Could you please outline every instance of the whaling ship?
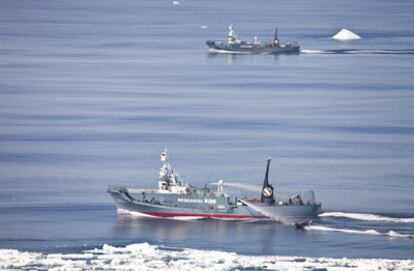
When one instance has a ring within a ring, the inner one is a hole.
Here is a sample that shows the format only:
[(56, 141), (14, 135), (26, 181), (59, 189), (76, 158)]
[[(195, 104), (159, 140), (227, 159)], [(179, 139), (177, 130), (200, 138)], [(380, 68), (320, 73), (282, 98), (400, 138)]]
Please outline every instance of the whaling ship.
[(220, 181), (213, 187), (198, 188), (184, 183), (171, 165), (166, 149), (161, 155), (162, 166), (159, 174), (158, 189), (143, 189), (127, 187), (119, 187), (109, 186), (108, 191), (115, 200), (119, 213), (127, 213), (153, 217), (191, 219), (204, 218), (238, 220), (254, 220), (270, 219), (288, 223), (294, 223), (305, 219), (309, 220), (317, 216), (321, 210), (321, 204), (315, 203), (313, 191), (307, 194), (311, 197), (306, 198), (300, 193), (289, 195), (275, 196), (274, 189), (269, 182), (269, 175), (270, 157), (267, 161), (267, 167), (261, 195), (255, 199), (234, 196), (224, 189), (224, 183)]
[(281, 43), (278, 37), (278, 29), (276, 28), (274, 37), (271, 43), (261, 43), (256, 36), (253, 42), (241, 40), (238, 36), (233, 27), (234, 26), (230, 24), (227, 41), (221, 41), (207, 40), (206, 44), (208, 45), (210, 52), (215, 53), (238, 53), (261, 54), (294, 54), (300, 52), (300, 46), (295, 42)]

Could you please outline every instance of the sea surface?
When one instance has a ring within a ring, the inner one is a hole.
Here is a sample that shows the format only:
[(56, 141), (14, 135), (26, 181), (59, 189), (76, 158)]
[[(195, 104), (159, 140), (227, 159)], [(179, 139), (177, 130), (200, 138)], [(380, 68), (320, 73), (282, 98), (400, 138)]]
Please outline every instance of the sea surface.
[[(39, 253), (82, 253), (86, 250), (109, 248), (148, 243), (150, 248), (194, 249), (231, 252), (258, 257), (267, 256), (414, 259), (414, 2), (410, 0), (383, 1), (365, 0), (334, 1), (322, 0), (307, 1), (183, 0), (175, 4), (169, 0), (14, 1), (4, 0), (0, 2), (0, 248)], [(157, 186), (160, 153), (167, 146), (170, 158), (184, 180), (200, 186), (220, 180), (261, 186), (264, 176), (267, 157), (272, 156), (270, 179), (277, 190), (313, 190), (325, 213), (305, 231), (274, 222), (237, 222), (210, 220), (184, 221), (148, 219), (117, 215), (115, 204), (106, 192), (108, 185), (123, 185), (150, 188)], [(277, 26), (281, 41), (298, 41), (303, 52), (296, 55), (264, 55), (208, 54), (206, 39), (225, 39), (231, 22), (242, 39), (270, 41)], [(340, 42), (330, 38), (345, 27), (361, 36), (361, 40)]]

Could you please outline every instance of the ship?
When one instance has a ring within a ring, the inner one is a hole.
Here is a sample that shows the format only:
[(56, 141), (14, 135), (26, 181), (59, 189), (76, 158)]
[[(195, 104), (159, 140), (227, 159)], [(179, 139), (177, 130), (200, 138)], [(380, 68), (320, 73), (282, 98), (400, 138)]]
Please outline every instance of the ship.
[(179, 175), (171, 165), (167, 148), (161, 154), (162, 166), (159, 173), (158, 189), (148, 189), (120, 186), (109, 186), (107, 191), (115, 200), (119, 214), (129, 214), (150, 217), (180, 219), (200, 219), (204, 218), (213, 219), (238, 220), (273, 220), (293, 224), (299, 221), (316, 218), (321, 211), (321, 204), (315, 202), (315, 197), (313, 191), (307, 193), (282, 194), (275, 193), (273, 186), (269, 182), (269, 170), (271, 159), (267, 159), (267, 164), (265, 176), (260, 196), (251, 198), (234, 194), (225, 189), (225, 183), (221, 180), (214, 184), (209, 184), (202, 187), (197, 187), (183, 182)]
[(257, 37), (255, 37), (253, 42), (241, 40), (231, 24), (229, 27), (229, 29), (227, 41), (223, 41), (207, 40), (206, 43), (208, 45), (210, 53), (237, 53), (260, 54), (296, 54), (300, 52), (300, 47), (298, 43), (294, 42), (290, 42), (282, 43), (278, 38), (278, 28), (275, 29), (275, 34), (272, 42), (261, 43)]

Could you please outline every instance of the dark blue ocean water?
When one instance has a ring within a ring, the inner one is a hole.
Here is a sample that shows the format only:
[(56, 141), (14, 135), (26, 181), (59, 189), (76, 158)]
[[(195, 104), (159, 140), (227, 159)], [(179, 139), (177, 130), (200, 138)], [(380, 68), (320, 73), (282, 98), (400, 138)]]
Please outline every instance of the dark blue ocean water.
[[(292, 227), (271, 223), (144, 220), (117, 216), (115, 206), (106, 191), (107, 185), (125, 185), (151, 188), (156, 186), (160, 152), (167, 146), (174, 165), (185, 179), (199, 185), (221, 179), (259, 185), (264, 176), (265, 158), (273, 157), (271, 177), (275, 187), (288, 190), (314, 190), (325, 211), (380, 214), (392, 217), (414, 217), (414, 3), (410, 1), (263, 1), (214, 1), (183, 0), (178, 6), (169, 1), (0, 1), (0, 247), (36, 251), (78, 251), (104, 244), (123, 245), (139, 242), (184, 247), (228, 250), (247, 254), (408, 258), (413, 258), (414, 238), (392, 238), (387, 235), (378, 235), (323, 231), (296, 231)], [(209, 55), (204, 40), (225, 38), (229, 23), (234, 24), (242, 38), (271, 40), (275, 26), (279, 26), (279, 35), (282, 40), (297, 40), (304, 51), (299, 55)], [(323, 217), (313, 223), (327, 227), (362, 231), (374, 229), (381, 233), (393, 232), (414, 235), (414, 224)], [(330, 39), (342, 28), (347, 28), (363, 37), (359, 41), (341, 42)]]

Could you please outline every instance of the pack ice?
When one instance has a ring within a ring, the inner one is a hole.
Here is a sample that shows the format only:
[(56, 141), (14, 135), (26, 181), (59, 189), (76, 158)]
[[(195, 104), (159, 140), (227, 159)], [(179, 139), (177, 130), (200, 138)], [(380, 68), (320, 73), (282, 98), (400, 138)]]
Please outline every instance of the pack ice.
[(145, 243), (140, 243), (121, 247), (106, 245), (98, 249), (88, 250), (75, 254), (46, 254), (30, 252), (23, 252), (11, 249), (0, 249), (0, 270), (15, 270), (143, 270), (186, 270), (190, 271), (201, 270), (287, 270), (342, 270), (351, 271), (362, 270), (366, 271), (385, 270), (401, 270), (414, 271), (414, 261), (409, 259), (405, 260), (379, 259), (318, 258), (287, 256), (252, 256), (240, 255), (235, 253), (212, 250), (182, 249), (158, 246)]

